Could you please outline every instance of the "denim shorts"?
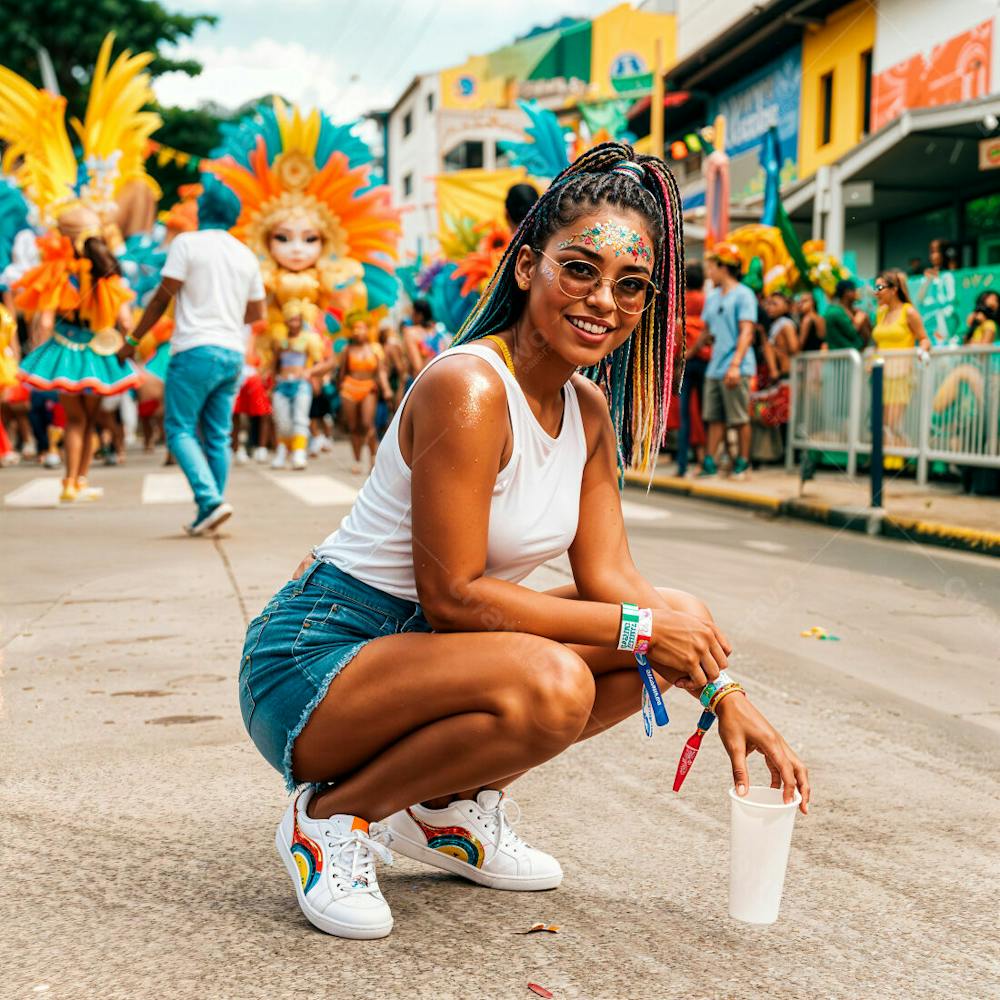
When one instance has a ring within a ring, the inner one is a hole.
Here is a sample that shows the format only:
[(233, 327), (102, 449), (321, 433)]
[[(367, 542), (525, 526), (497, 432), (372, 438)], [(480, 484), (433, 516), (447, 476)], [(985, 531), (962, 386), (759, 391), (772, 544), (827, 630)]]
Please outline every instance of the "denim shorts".
[(328, 563), (316, 560), (298, 580), (288, 582), (269, 602), (248, 627), (239, 674), (239, 697), (242, 717), (250, 737), (267, 761), (283, 775), (289, 792), (297, 785), (292, 772), (292, 748), (316, 706), (324, 699), (332, 681), (371, 639), (400, 633), (432, 631), (419, 605), (375, 589)]

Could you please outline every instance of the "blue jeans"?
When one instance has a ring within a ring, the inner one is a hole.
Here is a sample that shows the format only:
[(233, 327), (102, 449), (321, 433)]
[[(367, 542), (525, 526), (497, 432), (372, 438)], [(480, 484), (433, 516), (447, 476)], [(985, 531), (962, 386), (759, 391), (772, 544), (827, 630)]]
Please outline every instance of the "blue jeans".
[(277, 438), (293, 448), (304, 448), (308, 442), (310, 423), (310, 409), (313, 397), (311, 384), (308, 379), (288, 381), (280, 381), (276, 384), (272, 397), (272, 411)]
[(171, 356), (166, 379), (164, 404), (165, 410), (164, 424), (167, 443), (192, 488), (200, 517), (208, 513), (222, 502), (228, 474), (233, 405), (238, 388), (244, 360), (240, 352), (214, 346), (204, 346), (183, 351)]

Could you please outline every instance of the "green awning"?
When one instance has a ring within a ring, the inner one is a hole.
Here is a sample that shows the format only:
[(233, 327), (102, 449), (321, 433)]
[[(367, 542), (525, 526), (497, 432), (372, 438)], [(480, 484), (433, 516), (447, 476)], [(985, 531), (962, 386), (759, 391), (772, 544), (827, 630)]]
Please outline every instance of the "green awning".
[(553, 45), (535, 67), (529, 79), (535, 80), (563, 78), (567, 80), (574, 78), (589, 83), (591, 78), (591, 41), (592, 33), (590, 20), (560, 30), (557, 44)]
[(512, 78), (519, 81), (531, 78), (538, 65), (559, 42), (562, 33), (557, 29), (539, 34), (504, 47), (488, 55), (486, 72), (488, 77)]

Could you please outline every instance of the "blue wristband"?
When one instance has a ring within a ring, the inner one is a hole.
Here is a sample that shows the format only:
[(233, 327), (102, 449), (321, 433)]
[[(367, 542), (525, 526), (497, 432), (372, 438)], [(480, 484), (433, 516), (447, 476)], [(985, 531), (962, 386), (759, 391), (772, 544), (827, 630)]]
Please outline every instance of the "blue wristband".
[(660, 727), (668, 725), (669, 719), (664, 702), (654, 672), (645, 655), (636, 654), (635, 658), (637, 662), (640, 674), (645, 690), (648, 695), (656, 723)]

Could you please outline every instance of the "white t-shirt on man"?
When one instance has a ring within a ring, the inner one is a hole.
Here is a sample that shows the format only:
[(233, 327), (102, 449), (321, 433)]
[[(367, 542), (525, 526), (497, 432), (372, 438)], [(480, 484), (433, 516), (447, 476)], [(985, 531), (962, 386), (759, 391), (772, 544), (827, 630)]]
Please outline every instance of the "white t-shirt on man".
[(245, 349), (244, 318), (248, 302), (264, 299), (265, 295), (257, 259), (249, 248), (223, 229), (209, 229), (180, 234), (172, 241), (161, 276), (183, 282), (175, 303), (175, 327), (171, 339), (171, 354), (202, 346), (216, 346), (243, 353)]

